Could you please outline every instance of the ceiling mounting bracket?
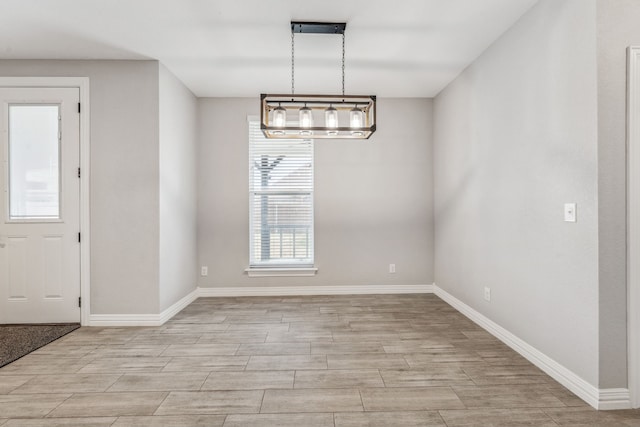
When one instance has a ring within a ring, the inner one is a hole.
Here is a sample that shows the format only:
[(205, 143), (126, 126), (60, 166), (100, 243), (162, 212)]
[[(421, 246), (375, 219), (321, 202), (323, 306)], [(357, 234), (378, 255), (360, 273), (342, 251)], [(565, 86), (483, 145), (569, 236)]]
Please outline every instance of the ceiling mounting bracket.
[(321, 34), (344, 34), (346, 27), (346, 22), (335, 23), (337, 22), (309, 22), (291, 21), (291, 29), (292, 33)]

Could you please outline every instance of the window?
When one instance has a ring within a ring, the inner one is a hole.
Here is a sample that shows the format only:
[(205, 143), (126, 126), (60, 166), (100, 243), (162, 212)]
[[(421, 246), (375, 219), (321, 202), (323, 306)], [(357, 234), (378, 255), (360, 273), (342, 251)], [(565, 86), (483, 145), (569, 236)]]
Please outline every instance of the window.
[(308, 139), (266, 139), (261, 132), (258, 121), (250, 120), (249, 125), (249, 163), (250, 233), (250, 267), (312, 267), (314, 262), (313, 243), (313, 141)]
[(9, 104), (9, 144), (8, 148), (9, 158), (8, 166), (9, 172), (9, 219), (56, 219), (60, 217), (60, 175), (59, 171), (60, 147), (59, 143), (60, 131), (59, 127), (60, 109), (59, 105), (43, 105)]

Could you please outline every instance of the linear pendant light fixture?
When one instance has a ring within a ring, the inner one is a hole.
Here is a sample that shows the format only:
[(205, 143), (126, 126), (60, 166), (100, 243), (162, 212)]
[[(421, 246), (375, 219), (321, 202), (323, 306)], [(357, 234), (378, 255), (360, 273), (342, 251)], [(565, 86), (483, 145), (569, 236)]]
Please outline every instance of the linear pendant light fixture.
[[(261, 129), (266, 138), (281, 139), (285, 138), (358, 139), (367, 139), (376, 131), (376, 95), (345, 95), (345, 35), (346, 23), (291, 22), (291, 94), (261, 94)], [(295, 64), (294, 59), (295, 33), (342, 35), (342, 95), (301, 95), (295, 94), (294, 80)]]

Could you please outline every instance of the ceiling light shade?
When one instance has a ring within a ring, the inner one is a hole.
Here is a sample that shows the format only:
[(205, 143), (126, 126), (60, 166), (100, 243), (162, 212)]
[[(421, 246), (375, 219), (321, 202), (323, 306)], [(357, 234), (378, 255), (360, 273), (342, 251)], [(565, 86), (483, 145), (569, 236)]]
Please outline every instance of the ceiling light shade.
[(362, 136), (363, 132), (362, 129), (364, 125), (365, 116), (363, 111), (356, 105), (350, 112), (350, 126), (352, 130), (352, 135), (357, 137)]
[(338, 116), (338, 111), (332, 106), (334, 105), (330, 105), (330, 107), (325, 110), (325, 126), (328, 128), (337, 128), (338, 126), (339, 121)]
[[(266, 138), (298, 138), (312, 135), (316, 139), (330, 138), (337, 139), (367, 139), (376, 131), (376, 95), (345, 95), (345, 40), (344, 33), (347, 23), (291, 22), (291, 94), (260, 94), (261, 105), (260, 122), (261, 129)], [(342, 95), (301, 95), (295, 94), (294, 81), (294, 42), (296, 33), (323, 34), (342, 34)], [(286, 121), (297, 116), (298, 122)]]
[(354, 108), (350, 110), (350, 119), (349, 123), (351, 128), (362, 128), (364, 125), (364, 113), (361, 109), (356, 106)]
[[(368, 139), (376, 130), (376, 96), (334, 95), (291, 95), (283, 94), (275, 95), (261, 94), (261, 101), (260, 126), (266, 138), (300, 138), (300, 135), (307, 136), (313, 134), (313, 139)], [(298, 122), (287, 122), (285, 126), (276, 126), (272, 121), (275, 116), (274, 111), (278, 108), (286, 109), (286, 117), (300, 117)], [(358, 122), (352, 121), (353, 111), (356, 107), (359, 112), (357, 112)], [(310, 115), (310, 122), (305, 118)], [(328, 110), (330, 111), (328, 119), (327, 115)], [(332, 107), (336, 112), (330, 110)]]
[(273, 109), (272, 118), (273, 126), (281, 128), (286, 126), (286, 110), (280, 106), (277, 107)]
[(307, 107), (306, 103), (301, 109), (300, 107), (299, 112), (299, 126), (304, 129), (312, 128), (313, 124), (313, 114), (311, 109)]
[(325, 110), (325, 127), (332, 129), (325, 132), (330, 136), (335, 136), (339, 133), (334, 129), (338, 127), (339, 120), (338, 116), (338, 112), (331, 104), (330, 107)]

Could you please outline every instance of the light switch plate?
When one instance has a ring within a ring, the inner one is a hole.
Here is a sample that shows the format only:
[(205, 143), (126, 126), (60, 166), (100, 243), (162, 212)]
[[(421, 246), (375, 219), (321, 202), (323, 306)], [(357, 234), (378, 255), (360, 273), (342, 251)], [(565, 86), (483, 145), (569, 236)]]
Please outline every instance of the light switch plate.
[(567, 222), (577, 222), (577, 208), (576, 203), (565, 203), (564, 208), (564, 221)]

